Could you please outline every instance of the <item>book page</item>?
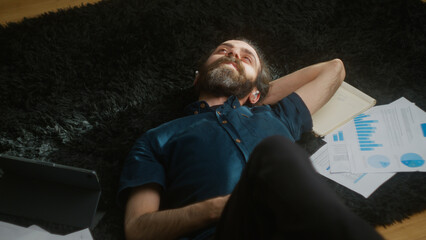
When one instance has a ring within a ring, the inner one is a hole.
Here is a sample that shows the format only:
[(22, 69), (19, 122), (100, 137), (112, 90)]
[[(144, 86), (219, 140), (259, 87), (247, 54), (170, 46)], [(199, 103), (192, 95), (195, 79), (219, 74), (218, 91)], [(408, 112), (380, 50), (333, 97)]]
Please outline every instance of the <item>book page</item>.
[(347, 122), (355, 116), (365, 111), (374, 105), (376, 101), (372, 98), (345, 82), (344, 81), (340, 87), (329, 101), (319, 110), (312, 116), (313, 124), (313, 129), (316, 134), (320, 136), (324, 136), (333, 130)]

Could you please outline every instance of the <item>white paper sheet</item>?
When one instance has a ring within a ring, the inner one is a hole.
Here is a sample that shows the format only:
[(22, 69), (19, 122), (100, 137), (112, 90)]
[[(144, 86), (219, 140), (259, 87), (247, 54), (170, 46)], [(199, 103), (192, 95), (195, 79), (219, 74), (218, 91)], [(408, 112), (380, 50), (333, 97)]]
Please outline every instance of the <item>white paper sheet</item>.
[(69, 234), (64, 236), (60, 235), (52, 234), (37, 226), (33, 225), (27, 228), (8, 223), (0, 221), (0, 239), (15, 240), (93, 240), (93, 239), (89, 230), (90, 229), (86, 229)]
[(316, 152), (310, 158), (314, 167), (318, 173), (358, 193), (367, 198), (381, 185), (393, 176), (396, 173), (365, 173), (361, 174), (343, 173), (330, 173), (329, 157), (328, 150), (329, 144), (327, 144), (322, 147)]
[(67, 240), (68, 239), (71, 240), (71, 239), (86, 240), (93, 240), (93, 238), (88, 228), (69, 234), (65, 236)]
[(50, 235), (49, 233), (22, 227), (15, 225), (3, 222), (0, 222), (0, 235), (2, 239), (15, 240), (51, 240)]
[(426, 171), (426, 165), (425, 161), (426, 157), (426, 113), (405, 98), (401, 98), (396, 101), (387, 105), (377, 106), (356, 117), (356, 118), (332, 133), (326, 136), (325, 140), (330, 144), (329, 151), (330, 157), (331, 172), (351, 172), (355, 173), (376, 172), (397, 172), (420, 171)]
[(37, 230), (43, 232), (48, 232), (46, 230), (36, 225), (32, 225), (28, 227), (28, 229)]

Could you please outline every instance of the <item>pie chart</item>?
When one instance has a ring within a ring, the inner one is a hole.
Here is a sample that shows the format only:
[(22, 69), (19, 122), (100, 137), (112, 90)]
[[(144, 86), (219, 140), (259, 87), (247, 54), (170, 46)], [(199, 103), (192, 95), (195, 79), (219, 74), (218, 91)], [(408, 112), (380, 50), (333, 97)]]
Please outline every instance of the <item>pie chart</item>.
[(425, 161), (421, 156), (415, 153), (407, 153), (401, 156), (401, 162), (405, 165), (412, 168), (419, 167), (423, 165), (424, 165)]
[(373, 155), (368, 158), (367, 161), (369, 165), (375, 168), (385, 168), (389, 166), (390, 165), (390, 161), (389, 158), (383, 155)]

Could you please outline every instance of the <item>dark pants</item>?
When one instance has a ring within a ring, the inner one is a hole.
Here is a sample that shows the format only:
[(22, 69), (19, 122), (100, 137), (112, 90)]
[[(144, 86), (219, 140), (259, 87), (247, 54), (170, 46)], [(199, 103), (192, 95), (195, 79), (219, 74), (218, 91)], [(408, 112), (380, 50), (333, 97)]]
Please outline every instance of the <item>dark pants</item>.
[(367, 223), (350, 211), (335, 194), (320, 178), (315, 171), (309, 159), (309, 155), (301, 148), (283, 137), (275, 136), (264, 140), (255, 148), (245, 169), (224, 210), (216, 232), (216, 239), (245, 239), (340, 239), (358, 239), (362, 240), (373, 239), (382, 239), (380, 235)]

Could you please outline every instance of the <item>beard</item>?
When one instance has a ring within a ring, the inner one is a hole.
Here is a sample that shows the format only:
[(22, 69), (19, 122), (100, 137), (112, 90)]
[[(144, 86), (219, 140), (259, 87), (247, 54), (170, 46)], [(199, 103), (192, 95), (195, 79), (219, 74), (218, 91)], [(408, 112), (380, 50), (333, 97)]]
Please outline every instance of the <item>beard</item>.
[[(248, 95), (253, 88), (254, 88), (255, 84), (246, 77), (244, 69), (240, 60), (236, 59), (232, 57), (227, 57), (225, 56), (220, 58), (211, 64), (207, 66), (206, 65), (201, 68), (199, 72), (199, 77), (196, 86), (198, 92), (208, 93), (216, 97), (228, 97), (233, 95), (240, 99), (241, 99)], [(227, 63), (233, 63), (236, 68), (225, 65)]]

